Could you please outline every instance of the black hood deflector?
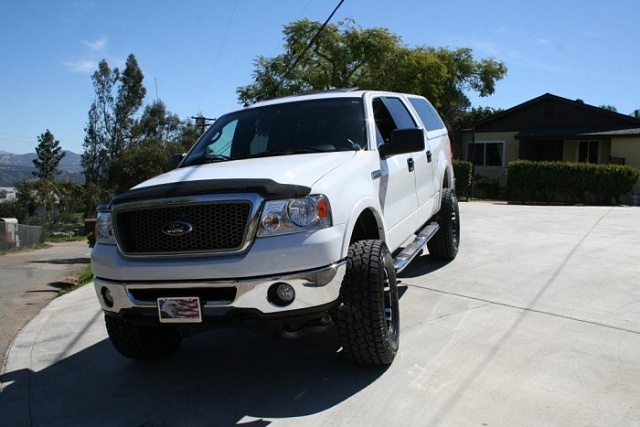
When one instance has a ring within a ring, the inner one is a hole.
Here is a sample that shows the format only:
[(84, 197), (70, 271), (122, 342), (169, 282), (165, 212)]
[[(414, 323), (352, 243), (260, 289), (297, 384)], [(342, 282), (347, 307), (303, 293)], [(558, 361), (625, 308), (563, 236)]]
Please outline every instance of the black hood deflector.
[(175, 197), (202, 195), (244, 193), (257, 193), (266, 200), (301, 197), (309, 195), (312, 188), (304, 186), (278, 183), (270, 179), (217, 179), (215, 180), (208, 180), (188, 181), (164, 184), (134, 189), (116, 195), (110, 202), (111, 206), (123, 203)]

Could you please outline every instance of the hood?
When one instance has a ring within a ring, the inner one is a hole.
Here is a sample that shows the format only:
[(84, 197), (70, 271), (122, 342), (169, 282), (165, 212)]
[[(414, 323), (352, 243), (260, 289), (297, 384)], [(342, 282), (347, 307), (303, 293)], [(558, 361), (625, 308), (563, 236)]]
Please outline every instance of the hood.
[(223, 179), (270, 179), (281, 184), (292, 184), (310, 187), (325, 175), (334, 169), (345, 163), (355, 156), (355, 151), (300, 154), (227, 161), (179, 168), (153, 178), (133, 187), (135, 189), (178, 182)]

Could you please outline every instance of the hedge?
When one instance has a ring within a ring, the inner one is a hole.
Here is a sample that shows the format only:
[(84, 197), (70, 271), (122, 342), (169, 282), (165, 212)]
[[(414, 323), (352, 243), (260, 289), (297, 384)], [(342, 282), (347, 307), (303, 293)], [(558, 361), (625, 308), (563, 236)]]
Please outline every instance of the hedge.
[(473, 163), (468, 161), (457, 160), (453, 160), (454, 175), (456, 179), (456, 194), (458, 198), (468, 200), (470, 196), (470, 194), (473, 176)]
[(564, 203), (573, 204), (577, 203), (607, 205), (619, 202), (619, 197), (632, 191), (633, 187), (640, 177), (640, 169), (624, 165), (619, 165), (559, 162), (536, 162), (520, 160), (509, 163), (508, 170), (508, 187), (510, 199), (514, 201), (529, 202)]

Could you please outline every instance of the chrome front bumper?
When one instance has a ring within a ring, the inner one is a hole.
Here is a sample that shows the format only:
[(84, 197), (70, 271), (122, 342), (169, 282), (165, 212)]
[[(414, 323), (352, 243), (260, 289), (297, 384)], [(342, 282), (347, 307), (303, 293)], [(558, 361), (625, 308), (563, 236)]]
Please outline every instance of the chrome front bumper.
[[(94, 288), (103, 310), (117, 314), (122, 310), (139, 309), (144, 312), (157, 307), (157, 297), (175, 296), (184, 290), (185, 294), (180, 296), (191, 297), (193, 292), (208, 295), (200, 298), (203, 317), (222, 315), (233, 309), (255, 309), (265, 314), (279, 313), (307, 309), (332, 303), (338, 299), (340, 289), (346, 270), (346, 260), (322, 268), (294, 273), (236, 280), (211, 280), (158, 282), (118, 282), (94, 277)], [(282, 282), (291, 285), (295, 291), (295, 299), (287, 306), (279, 306), (270, 302), (267, 297), (270, 285)], [(214, 291), (220, 291), (221, 298), (208, 298)], [(112, 302), (104, 296), (108, 294)]]

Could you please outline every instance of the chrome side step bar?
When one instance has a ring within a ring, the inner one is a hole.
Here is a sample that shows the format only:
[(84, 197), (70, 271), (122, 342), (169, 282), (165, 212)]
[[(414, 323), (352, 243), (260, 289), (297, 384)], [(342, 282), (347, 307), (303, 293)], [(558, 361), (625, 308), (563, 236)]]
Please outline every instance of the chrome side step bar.
[(435, 222), (430, 222), (419, 232), (413, 242), (406, 246), (394, 259), (394, 267), (398, 273), (405, 269), (420, 251), (435, 234), (440, 228), (439, 224)]

